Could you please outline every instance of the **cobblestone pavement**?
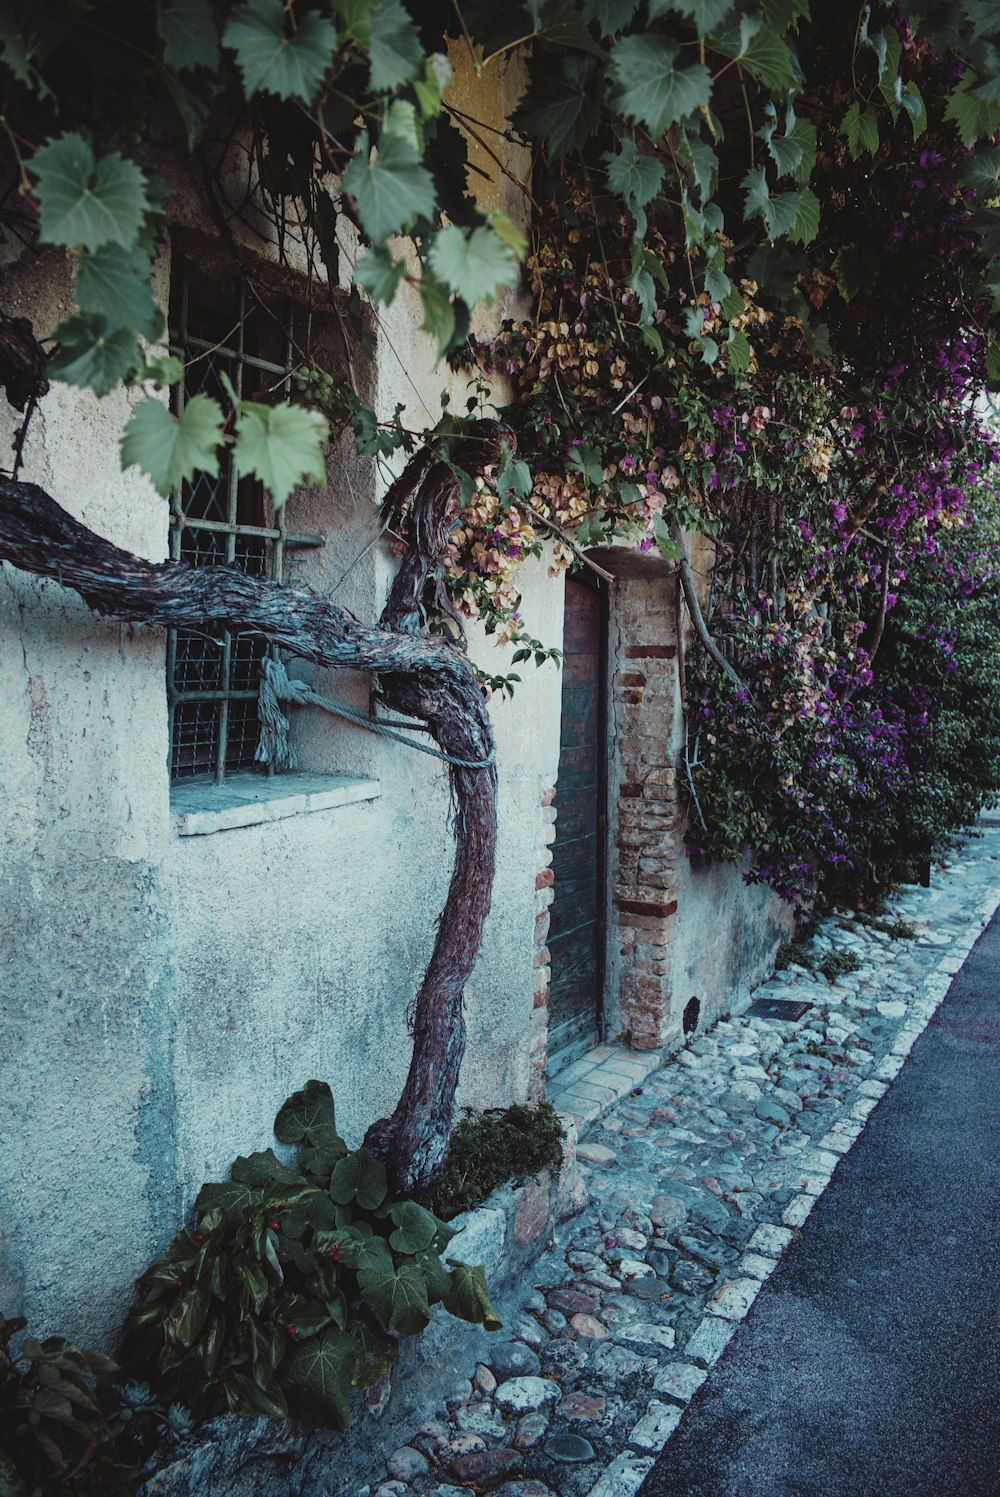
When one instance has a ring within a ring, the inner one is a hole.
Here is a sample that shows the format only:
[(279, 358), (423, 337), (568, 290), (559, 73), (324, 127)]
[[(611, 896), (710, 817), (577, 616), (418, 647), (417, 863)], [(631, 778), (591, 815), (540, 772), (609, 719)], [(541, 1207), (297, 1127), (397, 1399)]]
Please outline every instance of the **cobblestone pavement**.
[[(511, 1497), (632, 1497), (795, 1233), (805, 1230), (809, 1213), (943, 997), (955, 973), (1000, 901), (1000, 825), (984, 827), (928, 890), (908, 889), (893, 896), (879, 922), (833, 917), (822, 922), (805, 966), (780, 971), (754, 996), (806, 1001), (808, 1010), (795, 1022), (738, 1016), (700, 1034), (596, 1119), (579, 1148), (591, 1200), (534, 1267), (522, 1306), (491, 1352), (489, 1365), (470, 1366), (468, 1380), (391, 1458), (385, 1474), (357, 1497), (468, 1497), (481, 1491)], [(814, 968), (838, 954), (857, 956), (861, 966), (830, 981)]]

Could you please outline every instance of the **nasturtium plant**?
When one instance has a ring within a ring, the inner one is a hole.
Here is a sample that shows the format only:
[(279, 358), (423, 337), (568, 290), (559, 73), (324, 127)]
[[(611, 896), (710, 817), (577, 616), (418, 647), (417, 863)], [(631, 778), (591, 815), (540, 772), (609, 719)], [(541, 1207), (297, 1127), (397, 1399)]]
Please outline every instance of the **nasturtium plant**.
[(350, 1150), (337, 1131), (333, 1096), (327, 1084), (313, 1080), (285, 1101), (274, 1122), (279, 1143), (299, 1146), (295, 1166), (282, 1163), (271, 1149), (236, 1160), (228, 1182), (204, 1185), (196, 1203), (194, 1228), (181, 1232), (139, 1281), (139, 1299), (129, 1318), (126, 1353), (129, 1362), (156, 1361), (161, 1385), (201, 1419), (221, 1410), (278, 1417), (291, 1413), (317, 1424), (343, 1430), (350, 1420), (350, 1391), (376, 1382), (395, 1360), (400, 1336), (416, 1334), (429, 1323), (434, 1305), (440, 1303), (453, 1315), (498, 1329), (482, 1270), (447, 1256), (454, 1230), (418, 1201), (389, 1195), (385, 1167), (365, 1149)]

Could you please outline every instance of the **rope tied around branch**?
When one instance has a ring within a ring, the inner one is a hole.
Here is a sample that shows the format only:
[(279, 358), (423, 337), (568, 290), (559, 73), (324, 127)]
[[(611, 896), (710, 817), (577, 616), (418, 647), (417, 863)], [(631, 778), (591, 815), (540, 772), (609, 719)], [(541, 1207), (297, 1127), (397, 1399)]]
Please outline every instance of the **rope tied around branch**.
[(487, 769), (496, 762), (495, 744), (486, 759), (474, 760), (461, 759), (419, 742), (383, 720), (317, 693), (304, 681), (289, 676), (280, 660), (266, 658), (262, 661), (258, 700), (261, 729), (254, 762), (273, 766), (277, 772), (296, 768), (297, 759), (290, 742), (290, 722), (279, 704), (286, 702), (298, 705), (313, 705), (364, 728), (401, 743), (446, 763), (465, 769)]

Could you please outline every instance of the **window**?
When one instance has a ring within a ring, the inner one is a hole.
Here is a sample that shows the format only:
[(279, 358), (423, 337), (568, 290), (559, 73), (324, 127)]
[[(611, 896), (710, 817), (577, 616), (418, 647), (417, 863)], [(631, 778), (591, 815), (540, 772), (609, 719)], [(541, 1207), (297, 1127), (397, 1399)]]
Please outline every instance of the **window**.
[[(167, 681), (170, 727), (170, 769), (172, 781), (200, 778), (219, 782), (228, 774), (253, 767), (260, 727), (257, 703), (259, 668), (269, 647), (258, 635), (224, 633), (220, 638), (190, 631), (171, 631), (167, 641)], [(241, 284), (207, 279), (182, 262), (172, 280), (170, 341), (181, 350), (186, 374), (175, 392), (175, 409), (201, 391), (228, 405), (223, 375), (229, 378), (239, 397), (270, 399), (284, 396), (295, 367), (295, 308), (288, 302), (274, 305), (280, 322), (249, 300)], [(293, 545), (321, 545), (322, 537), (289, 534), (286, 504), (275, 513), (260, 481), (238, 477), (228, 451), (217, 476), (200, 473), (174, 493), (171, 506), (170, 555), (196, 566), (230, 564), (253, 576), (283, 580), (286, 549)]]

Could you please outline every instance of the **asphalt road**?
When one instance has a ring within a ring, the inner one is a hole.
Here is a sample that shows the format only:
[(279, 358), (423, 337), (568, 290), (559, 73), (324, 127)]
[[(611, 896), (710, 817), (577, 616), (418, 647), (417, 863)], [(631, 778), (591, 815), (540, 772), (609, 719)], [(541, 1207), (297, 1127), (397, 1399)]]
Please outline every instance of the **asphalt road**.
[(948, 996), (806, 1223), (641, 1488), (640, 1497), (1000, 1497), (1000, 917), (994, 918), (955, 979)]

